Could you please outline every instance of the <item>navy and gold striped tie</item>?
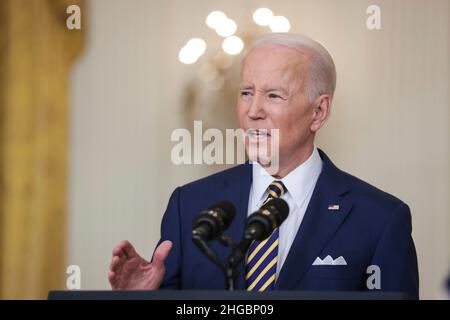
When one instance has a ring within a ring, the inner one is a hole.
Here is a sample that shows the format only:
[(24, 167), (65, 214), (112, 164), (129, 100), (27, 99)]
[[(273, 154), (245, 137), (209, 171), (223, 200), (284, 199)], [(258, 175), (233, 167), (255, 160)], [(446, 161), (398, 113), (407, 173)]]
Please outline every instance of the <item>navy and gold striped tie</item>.
[[(275, 283), (277, 265), (278, 255), (279, 229), (277, 228), (268, 238), (263, 241), (254, 241), (250, 247), (248, 252), (246, 264), (246, 275), (245, 282), (247, 291), (264, 291), (273, 290)], [(269, 194), (263, 205), (275, 198), (279, 198), (286, 192), (286, 188), (281, 181), (274, 181), (269, 185), (268, 190)]]

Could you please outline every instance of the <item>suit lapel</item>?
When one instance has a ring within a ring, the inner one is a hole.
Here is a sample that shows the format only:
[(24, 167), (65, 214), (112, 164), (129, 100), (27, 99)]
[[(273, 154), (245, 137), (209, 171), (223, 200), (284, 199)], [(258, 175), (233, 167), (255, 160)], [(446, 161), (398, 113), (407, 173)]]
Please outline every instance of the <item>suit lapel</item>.
[[(247, 217), (249, 196), (252, 183), (252, 164), (246, 163), (239, 167), (235, 173), (227, 179), (228, 185), (224, 193), (224, 199), (228, 199), (235, 205), (236, 211), (236, 215), (234, 220), (225, 234), (229, 236), (236, 243), (240, 242), (243, 236)], [(240, 276), (237, 286), (238, 289), (244, 289), (244, 267), (242, 263), (239, 270)], [(227, 259), (232, 250), (219, 245), (218, 249), (221, 253), (221, 256), (225, 259)]]
[[(323, 167), (302, 222), (281, 270), (275, 286), (276, 289), (286, 290), (295, 289), (299, 282), (313, 262), (320, 254), (323, 249), (344, 221), (351, 209), (352, 203), (342, 196), (348, 192), (348, 187), (342, 172), (334, 166), (325, 154), (319, 149), (320, 156), (323, 160)], [(328, 210), (329, 205), (335, 205), (339, 206), (339, 210)]]

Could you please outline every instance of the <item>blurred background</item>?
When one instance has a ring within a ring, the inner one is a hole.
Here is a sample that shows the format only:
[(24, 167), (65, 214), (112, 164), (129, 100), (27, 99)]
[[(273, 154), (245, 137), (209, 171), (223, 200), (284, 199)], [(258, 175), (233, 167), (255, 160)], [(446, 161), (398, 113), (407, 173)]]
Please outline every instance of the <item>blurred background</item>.
[[(130, 240), (144, 257), (150, 258), (159, 236), (160, 222), (170, 195), (175, 187), (224, 169), (226, 165), (176, 165), (171, 161), (172, 133), (177, 127), (192, 130), (194, 120), (201, 120), (204, 128), (238, 128), (235, 110), (240, 62), (253, 38), (273, 31), (301, 33), (318, 40), (329, 50), (337, 66), (338, 80), (331, 118), (319, 134), (316, 145), (324, 150), (339, 167), (398, 197), (410, 205), (413, 218), (413, 237), (418, 251), (422, 299), (443, 298), (445, 282), (450, 271), (450, 81), (450, 3), (446, 0), (244, 0), (179, 0), (1, 0), (0, 5), (0, 298), (46, 298), (47, 290), (66, 289), (67, 267), (74, 264), (81, 268), (81, 289), (109, 289), (107, 277), (112, 248), (123, 239)], [(68, 18), (74, 18), (67, 9), (71, 4), (80, 7), (81, 28), (68, 29)], [(366, 12), (372, 4), (380, 9), (381, 30), (368, 28), (367, 22), (373, 11)]]

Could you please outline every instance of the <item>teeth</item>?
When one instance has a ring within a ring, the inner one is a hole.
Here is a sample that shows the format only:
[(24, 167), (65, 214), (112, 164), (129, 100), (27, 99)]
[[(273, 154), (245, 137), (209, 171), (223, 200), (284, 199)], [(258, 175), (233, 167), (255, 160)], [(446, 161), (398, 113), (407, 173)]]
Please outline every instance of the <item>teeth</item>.
[(265, 130), (260, 131), (260, 130), (253, 129), (248, 131), (247, 135), (253, 138), (267, 137), (267, 131)]

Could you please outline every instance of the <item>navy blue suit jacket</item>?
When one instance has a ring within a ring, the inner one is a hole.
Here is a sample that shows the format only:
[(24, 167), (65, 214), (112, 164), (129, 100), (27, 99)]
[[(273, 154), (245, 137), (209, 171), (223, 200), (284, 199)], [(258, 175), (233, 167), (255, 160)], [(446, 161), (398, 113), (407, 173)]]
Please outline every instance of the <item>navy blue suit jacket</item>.
[[(416, 252), (411, 235), (411, 214), (408, 206), (400, 200), (338, 169), (323, 152), (319, 150), (323, 163), (323, 168), (316, 185), (302, 222), (276, 282), (275, 289), (282, 290), (347, 290), (367, 290), (368, 266), (375, 265), (380, 268), (381, 290), (388, 291), (405, 292), (412, 298), (418, 298), (418, 290), (419, 284)], [(161, 232), (161, 240), (172, 240), (173, 247), (165, 263), (166, 271), (161, 288), (186, 289), (225, 289), (225, 281), (220, 269), (204, 256), (191, 240), (191, 232), (194, 218), (203, 210), (222, 200), (229, 200), (235, 205), (237, 212), (235, 219), (225, 233), (237, 242), (242, 238), (247, 215), (249, 194), (252, 181), (252, 166), (248, 163), (218, 173), (177, 188), (172, 195), (162, 221)], [(348, 265), (312, 265), (317, 257), (323, 259), (328, 255), (335, 259), (342, 255)], [(230, 249), (224, 247), (215, 241), (213, 247), (224, 260), (229, 256)], [(237, 288), (244, 288), (243, 273), (243, 266), (241, 266), (241, 276)], [(339, 210), (329, 210), (328, 205), (339, 205)]]

